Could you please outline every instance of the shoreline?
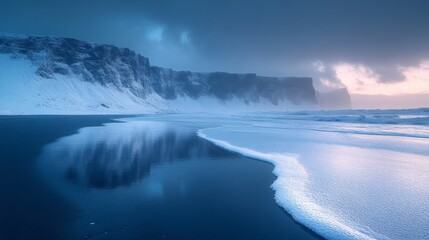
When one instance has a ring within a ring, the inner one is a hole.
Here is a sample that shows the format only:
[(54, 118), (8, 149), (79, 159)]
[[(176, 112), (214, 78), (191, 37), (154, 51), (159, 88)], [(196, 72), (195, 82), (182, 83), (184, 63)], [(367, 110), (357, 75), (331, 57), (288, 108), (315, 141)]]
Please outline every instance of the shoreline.
[[(121, 184), (119, 188), (114, 184), (109, 192), (96, 187), (101, 185), (78, 186), (70, 188), (70, 183), (61, 177), (61, 172), (44, 171), (36, 173), (37, 168), (29, 167), (30, 174), (15, 176), (22, 181), (21, 191), (32, 191), (21, 196), (34, 196), (32, 205), (40, 205), (30, 218), (22, 217), (21, 213), (17, 211), (18, 205), (10, 204), (9, 212), (22, 219), (16, 222), (13, 217), (9, 217), (10, 232), (0, 228), (0, 236), (13, 237), (29, 237), (26, 232), (31, 232), (33, 236), (58, 238), (69, 231), (74, 232), (71, 236), (82, 237), (76, 231), (85, 230), (87, 236), (105, 236), (103, 231), (111, 232), (110, 237), (127, 236), (145, 236), (155, 238), (161, 230), (174, 239), (192, 238), (194, 232), (203, 231), (208, 238), (229, 239), (233, 236), (248, 239), (277, 239), (287, 237), (305, 239), (321, 239), (319, 235), (294, 220), (291, 216), (275, 203), (270, 185), (273, 179), (272, 166), (231, 153), (195, 135), (198, 124), (187, 124), (167, 122), (174, 129), (183, 128), (190, 129), (189, 144), (180, 139), (188, 135), (178, 134), (179, 141), (161, 140), (172, 134), (148, 135), (161, 139), (160, 143), (185, 144), (186, 149), (197, 144), (197, 148), (208, 154), (197, 160), (170, 162), (161, 161), (159, 165), (154, 165), (149, 175), (144, 175), (143, 180), (137, 180), (130, 184)], [(52, 146), (53, 153), (62, 149), (66, 151), (81, 151), (85, 145), (90, 151), (107, 147), (93, 148), (117, 140), (122, 144), (123, 138), (128, 139), (130, 132), (141, 140), (139, 130), (117, 117), (95, 116), (88, 120), (87, 116), (20, 116), (9, 118), (0, 118), (0, 128), (5, 128), (8, 122), (10, 130), (8, 135), (12, 135), (14, 129), (26, 126), (10, 145), (18, 147), (9, 151), (15, 165), (10, 165), (11, 172), (18, 172), (22, 166), (20, 162), (25, 160), (14, 157), (28, 135), (40, 144), (32, 146), (36, 151), (26, 156), (27, 161), (43, 163), (39, 167), (47, 166), (43, 157), (39, 159), (42, 145), (45, 153), (47, 145)], [(124, 203), (134, 199), (130, 192), (140, 192), (142, 188), (154, 194), (143, 198), (147, 201), (155, 201), (148, 206), (138, 204), (142, 199), (126, 206), (135, 208), (130, 215), (119, 208), (114, 218), (104, 216), (104, 206), (109, 206), (107, 212), (114, 210), (118, 203)], [(38, 228), (30, 230), (30, 226), (42, 216), (49, 216), (46, 204), (52, 206), (53, 213), (64, 219), (53, 222), (48, 220), (39, 222)], [(165, 181), (167, 192), (170, 196), (163, 200), (156, 197), (159, 192), (147, 183)], [(6, 174), (0, 177), (10, 184), (7, 197), (0, 202), (5, 202), (16, 193), (14, 180)], [(55, 180), (54, 186), (44, 186), (42, 179), (35, 181), (27, 178), (31, 175), (33, 180), (39, 174), (52, 174), (50, 180)], [(187, 199), (182, 199), (177, 180), (169, 181), (179, 177), (187, 179)], [(114, 219), (118, 219), (125, 224), (125, 232), (116, 227)], [(80, 194), (82, 186), (92, 191), (84, 191), (86, 200), (82, 202)], [(59, 158), (63, 162), (68, 162), (64, 156), (75, 156), (67, 154), (62, 157), (47, 158), (48, 162)], [(111, 152), (114, 148), (123, 149), (117, 143), (108, 148)], [(181, 150), (180, 146), (170, 145), (180, 152), (194, 152)], [(142, 127), (143, 135), (152, 130)], [(67, 204), (55, 211), (57, 204)], [(151, 119), (141, 121), (150, 126)], [(52, 201), (40, 200), (49, 196)], [(47, 134), (53, 137), (39, 139)], [(181, 222), (174, 220), (180, 215)], [(113, 193), (116, 197), (111, 199), (109, 195)], [(161, 130), (165, 128), (155, 127), (154, 130)], [(99, 161), (95, 158), (87, 163)], [(165, 228), (166, 223), (174, 224)], [(76, 162), (73, 157), (69, 157), (72, 162)], [(85, 222), (95, 222), (94, 226)], [(47, 231), (54, 226), (55, 231)], [(47, 189), (43, 193), (38, 189)], [(179, 235), (187, 232), (191, 235)], [(166, 121), (159, 120), (160, 125)], [(67, 191), (66, 196), (61, 191)], [(71, 231), (68, 226), (74, 226)], [(107, 131), (112, 127), (113, 132)], [(142, 225), (146, 228), (136, 227)], [(96, 173), (100, 171), (90, 171)]]
[[(290, 215), (294, 221), (308, 229), (323, 239), (342, 239), (346, 238), (359, 239), (373, 239), (373, 238), (358, 230), (352, 228), (337, 220), (337, 217), (313, 201), (303, 190), (307, 188), (306, 185), (307, 174), (305, 169), (299, 162), (297, 156), (283, 153), (264, 153), (248, 148), (235, 146), (226, 141), (213, 138), (207, 136), (203, 131), (208, 131), (223, 128), (220, 127), (209, 128), (198, 130), (198, 136), (211, 142), (220, 147), (248, 158), (267, 163), (273, 166), (273, 174), (276, 178), (271, 187), (274, 191), (274, 198), (279, 207), (280, 207)], [(324, 215), (317, 218), (318, 213)], [(306, 212), (310, 209), (315, 212)]]

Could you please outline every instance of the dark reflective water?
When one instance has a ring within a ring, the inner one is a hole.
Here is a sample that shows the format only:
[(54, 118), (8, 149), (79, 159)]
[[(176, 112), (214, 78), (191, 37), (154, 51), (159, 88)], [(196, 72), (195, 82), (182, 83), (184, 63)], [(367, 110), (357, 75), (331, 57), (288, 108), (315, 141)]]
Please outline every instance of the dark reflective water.
[(78, 134), (62, 138), (50, 145), (46, 146), (40, 159), (41, 169), (48, 175), (60, 173), (68, 181), (85, 188), (110, 189), (136, 184), (149, 175), (153, 166), (171, 164), (175, 162), (194, 160), (208, 157), (212, 158), (230, 156), (228, 152), (221, 150), (206, 141), (201, 141), (196, 135), (194, 129), (170, 125), (162, 122), (136, 121), (125, 123), (113, 123), (103, 127), (89, 128), (82, 129)]
[[(272, 191), (269, 187), (274, 180), (272, 166), (228, 152), (196, 136), (194, 128), (171, 123), (148, 121), (135, 121), (124, 123), (110, 123), (104, 126), (82, 128), (75, 135), (69, 133), (47, 145), (34, 146), (37, 150), (25, 157), (19, 157), (20, 152), (25, 152), (25, 146), (20, 144), (19, 138), (11, 146), (16, 148), (2, 151), (2, 156), (9, 160), (2, 159), (1, 165), (6, 167), (13, 173), (0, 176), (2, 182), (6, 185), (3, 197), (0, 201), (5, 214), (1, 216), (0, 237), (31, 239), (235, 239), (292, 239), (315, 238), (310, 232), (293, 221), (290, 216), (275, 204)], [(48, 119), (41, 120), (36, 130), (29, 129), (21, 136), (44, 137), (43, 129), (55, 132), (49, 124), (42, 123)], [(36, 206), (41, 210), (27, 212), (19, 210), (26, 203)], [(15, 125), (14, 121), (2, 120), (4, 135), (14, 135), (4, 124)], [(20, 181), (18, 186), (28, 190), (15, 189), (16, 181)], [(57, 128), (60, 134), (68, 125)], [(21, 174), (24, 168), (30, 174)], [(68, 122), (57, 118), (55, 122)], [(18, 125), (28, 123), (16, 121)], [(80, 117), (62, 117), (66, 119)]]

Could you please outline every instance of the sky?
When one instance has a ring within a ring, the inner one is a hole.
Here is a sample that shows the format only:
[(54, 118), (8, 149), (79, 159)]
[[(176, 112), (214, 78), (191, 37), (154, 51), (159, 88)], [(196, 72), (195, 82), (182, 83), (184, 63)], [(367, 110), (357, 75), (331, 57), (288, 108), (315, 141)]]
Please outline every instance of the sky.
[(392, 96), (407, 95), (411, 102), (414, 95), (422, 103), (422, 96), (429, 95), (429, 1), (422, 0), (259, 0), (236, 1), (232, 0), (165, 0), (149, 1), (127, 0), (118, 1), (108, 0), (75, 1), (49, 0), (0, 0), (0, 32), (71, 37), (92, 42), (112, 44), (122, 47), (127, 47), (149, 58), (151, 64), (175, 69), (207, 72), (222, 71), (245, 73), (249, 72), (267, 76), (304, 76), (313, 77), (316, 89), (324, 91), (334, 88), (347, 87), (351, 94)]

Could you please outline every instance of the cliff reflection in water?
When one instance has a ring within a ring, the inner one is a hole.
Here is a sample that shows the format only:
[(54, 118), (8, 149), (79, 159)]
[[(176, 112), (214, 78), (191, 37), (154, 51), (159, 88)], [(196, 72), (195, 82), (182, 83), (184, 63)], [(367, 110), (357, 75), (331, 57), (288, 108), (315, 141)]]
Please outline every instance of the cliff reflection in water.
[(44, 170), (49, 171), (48, 175), (58, 175), (77, 185), (90, 188), (113, 188), (133, 184), (141, 180), (150, 173), (152, 167), (161, 164), (168, 164), (174, 161), (181, 161), (206, 157), (213, 157), (226, 156), (228, 152), (221, 150), (210, 143), (201, 139), (196, 135), (195, 130), (183, 127), (172, 126), (166, 123), (137, 121), (124, 123), (112, 123), (105, 126), (84, 128), (76, 134), (62, 138), (45, 148), (41, 158)]

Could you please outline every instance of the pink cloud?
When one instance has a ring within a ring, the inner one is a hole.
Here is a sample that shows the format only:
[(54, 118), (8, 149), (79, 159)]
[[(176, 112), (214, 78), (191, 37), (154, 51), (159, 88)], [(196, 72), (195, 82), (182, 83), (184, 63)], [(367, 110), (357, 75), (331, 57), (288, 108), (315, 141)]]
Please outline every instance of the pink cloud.
[(345, 63), (334, 65), (333, 70), (336, 76), (348, 89), (351, 94), (366, 94), (375, 95), (379, 94), (386, 95), (415, 94), (424, 94), (429, 93), (429, 61), (424, 61), (416, 66), (398, 67), (398, 69), (405, 77), (404, 81), (388, 83), (380, 81), (380, 75), (367, 66), (359, 64), (353, 64)]

